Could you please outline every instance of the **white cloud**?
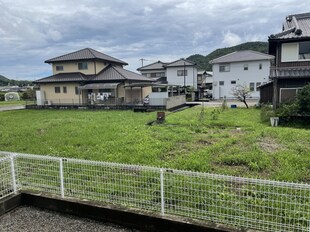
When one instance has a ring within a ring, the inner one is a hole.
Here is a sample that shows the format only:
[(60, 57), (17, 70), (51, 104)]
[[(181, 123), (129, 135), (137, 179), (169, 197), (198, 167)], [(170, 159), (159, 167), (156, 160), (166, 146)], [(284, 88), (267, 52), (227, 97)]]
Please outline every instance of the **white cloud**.
[(223, 39), (222, 43), (226, 46), (231, 47), (229, 46), (234, 46), (241, 43), (242, 39), (236, 34), (229, 31), (228, 30), (225, 34), (224, 32)]
[(56, 30), (50, 29), (48, 32), (48, 36), (54, 41), (60, 41), (62, 38), (62, 36), (60, 32)]
[(147, 15), (153, 11), (151, 7), (147, 6), (145, 7), (144, 8), (144, 14)]

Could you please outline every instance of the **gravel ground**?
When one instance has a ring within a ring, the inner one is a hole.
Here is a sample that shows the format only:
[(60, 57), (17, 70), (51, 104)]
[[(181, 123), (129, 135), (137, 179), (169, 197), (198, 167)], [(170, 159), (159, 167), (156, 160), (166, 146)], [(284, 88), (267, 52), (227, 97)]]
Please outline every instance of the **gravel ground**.
[(104, 223), (92, 220), (54, 212), (26, 206), (22, 206), (0, 217), (0, 231), (3, 232), (51, 232), (49, 231), (58, 232), (71, 232), (86, 231), (95, 232), (99, 231), (108, 232), (140, 232), (134, 229), (129, 229), (116, 225), (108, 223)]

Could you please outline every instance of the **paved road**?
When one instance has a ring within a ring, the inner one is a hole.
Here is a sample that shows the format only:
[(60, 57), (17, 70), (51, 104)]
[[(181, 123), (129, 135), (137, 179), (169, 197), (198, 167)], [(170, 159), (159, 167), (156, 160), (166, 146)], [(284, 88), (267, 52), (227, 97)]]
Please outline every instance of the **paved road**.
[(5, 111), (14, 110), (18, 110), (25, 109), (25, 106), (18, 105), (20, 106), (0, 106), (0, 111)]

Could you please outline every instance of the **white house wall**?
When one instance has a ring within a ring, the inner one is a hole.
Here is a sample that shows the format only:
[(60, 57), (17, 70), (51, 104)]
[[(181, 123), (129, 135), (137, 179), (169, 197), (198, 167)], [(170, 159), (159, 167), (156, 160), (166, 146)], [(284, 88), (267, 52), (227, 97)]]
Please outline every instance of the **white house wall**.
[[(270, 60), (264, 60), (260, 61), (256, 61), (240, 62), (230, 63), (230, 72), (219, 72), (219, 64), (213, 64), (212, 68), (213, 70), (213, 99), (222, 99), (225, 95), (227, 99), (231, 99), (235, 97), (232, 94), (232, 88), (239, 84), (246, 84), (249, 88), (250, 82), (254, 83), (254, 90), (251, 94), (252, 99), (261, 97), (259, 91), (256, 91), (257, 83), (261, 83), (262, 84), (268, 82), (270, 64)], [(248, 70), (244, 70), (244, 66), (246, 63), (248, 66)], [(224, 85), (220, 85), (220, 81), (224, 81)], [(262, 64), (262, 69), (259, 69), (259, 64)], [(231, 84), (231, 81), (236, 81), (236, 84)]]
[[(184, 70), (184, 68), (185, 67), (167, 67), (166, 73), (167, 75), (167, 80), (169, 84), (176, 85), (184, 86), (184, 76), (177, 76), (177, 71), (180, 70)], [(197, 68), (195, 67), (188, 67), (188, 65), (185, 69), (186, 71), (187, 69), (187, 75), (185, 78), (185, 86), (193, 86), (196, 91), (197, 87)]]

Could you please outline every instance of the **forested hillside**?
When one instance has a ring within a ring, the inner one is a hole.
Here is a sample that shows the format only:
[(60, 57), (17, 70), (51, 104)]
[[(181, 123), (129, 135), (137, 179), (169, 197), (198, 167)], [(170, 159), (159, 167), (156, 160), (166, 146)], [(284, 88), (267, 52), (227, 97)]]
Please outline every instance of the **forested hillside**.
[(200, 70), (210, 70), (213, 68), (212, 67), (209, 63), (209, 61), (219, 57), (236, 51), (245, 50), (251, 50), (266, 53), (268, 52), (268, 43), (266, 42), (249, 42), (241, 44), (231, 47), (217, 49), (209, 54), (205, 56), (198, 54), (192, 55), (187, 58), (189, 60), (196, 62), (199, 67)]
[(31, 85), (32, 83), (31, 81), (21, 80), (17, 80), (9, 79), (5, 77), (2, 75), (0, 75), (0, 86), (9, 86), (7, 85), (14, 86), (24, 86)]

